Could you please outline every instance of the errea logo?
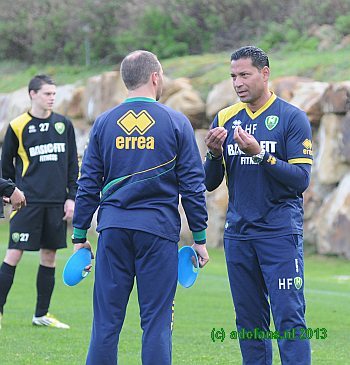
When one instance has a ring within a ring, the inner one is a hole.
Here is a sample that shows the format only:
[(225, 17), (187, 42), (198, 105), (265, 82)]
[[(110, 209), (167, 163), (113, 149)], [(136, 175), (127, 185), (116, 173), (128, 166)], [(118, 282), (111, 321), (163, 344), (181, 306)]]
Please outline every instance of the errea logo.
[[(154, 136), (149, 136), (147, 137), (143, 136), (155, 123), (154, 119), (150, 115), (146, 110), (142, 110), (140, 113), (136, 114), (133, 110), (130, 110), (120, 118), (117, 123), (121, 128), (128, 136), (116, 136), (116, 149), (154, 149)], [(129, 136), (136, 132), (142, 136)]]
[(133, 133), (133, 132), (137, 132), (142, 135), (148, 131), (155, 123), (154, 119), (152, 118), (146, 110), (142, 110), (141, 112), (137, 114), (134, 111), (130, 110), (120, 118), (116, 123), (123, 129), (125, 133), (129, 135)]
[(303, 154), (306, 155), (311, 155), (311, 156), (313, 155), (312, 144), (311, 140), (307, 139), (306, 138), (302, 144), (304, 148), (303, 150)]
[(241, 120), (237, 120), (237, 119), (233, 121), (232, 125), (232, 129), (234, 129), (242, 124), (242, 121)]
[(28, 133), (31, 134), (32, 133), (36, 133), (37, 131), (35, 125), (29, 125), (28, 129)]

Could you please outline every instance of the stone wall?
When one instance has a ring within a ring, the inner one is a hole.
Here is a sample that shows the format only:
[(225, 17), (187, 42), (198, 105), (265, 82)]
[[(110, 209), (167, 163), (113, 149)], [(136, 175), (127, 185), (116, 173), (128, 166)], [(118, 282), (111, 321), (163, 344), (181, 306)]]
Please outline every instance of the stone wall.
[[(305, 240), (314, 246), (319, 253), (340, 255), (350, 259), (350, 237), (348, 233), (350, 226), (350, 81), (334, 83), (317, 82), (310, 79), (291, 76), (272, 80), (270, 87), (277, 94), (306, 112), (310, 120), (313, 132), (314, 160), (311, 183), (304, 195), (305, 209)], [(79, 154), (82, 155), (91, 125), (99, 114), (124, 100), (127, 93), (118, 71), (111, 71), (92, 77), (84, 84), (65, 85), (57, 88), (56, 111), (66, 115), (72, 119), (76, 129)], [(207, 100), (203, 101), (188, 79), (182, 78), (174, 80), (165, 77), (164, 90), (161, 102), (187, 115), (195, 129), (196, 137), (203, 159), (206, 151), (204, 140), (210, 121), (219, 110), (237, 101), (230, 79), (213, 86), (208, 95)], [(227, 203), (227, 190), (224, 182), (216, 191), (207, 194), (208, 211), (209, 213), (208, 244), (212, 246), (221, 246)], [(29, 108), (29, 100), (26, 87), (10, 94), (0, 94), (0, 143), (10, 120)], [(183, 228), (181, 235), (182, 240), (189, 243), (192, 238), (182, 211)]]

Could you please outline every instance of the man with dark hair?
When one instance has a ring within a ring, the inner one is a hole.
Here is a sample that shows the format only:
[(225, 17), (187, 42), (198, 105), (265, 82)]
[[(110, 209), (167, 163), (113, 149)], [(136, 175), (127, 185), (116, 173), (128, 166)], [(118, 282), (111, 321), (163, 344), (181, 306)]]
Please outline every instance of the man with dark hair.
[[(224, 234), (225, 253), (231, 290), (236, 313), (237, 330), (241, 332), (240, 344), (244, 365), (272, 364), (272, 351), (271, 338), (277, 339), (282, 364), (310, 365), (311, 360), (309, 339), (301, 339), (300, 333), (306, 328), (305, 317), (303, 246), (303, 201), (302, 194), (309, 185), (312, 160), (312, 141), (310, 124), (305, 113), (275, 95), (268, 87), (270, 73), (268, 57), (261, 49), (249, 46), (238, 49), (231, 55), (231, 78), (240, 102), (220, 111), (216, 116), (206, 138), (208, 150), (205, 166), (207, 190), (212, 191), (218, 187), (226, 174), (229, 197), (229, 202)], [(277, 332), (272, 336), (270, 330), (270, 306)], [(243, 336), (250, 331), (250, 337)]]
[(150, 52), (138, 50), (125, 57), (121, 65), (121, 75), (128, 89), (128, 98), (120, 105), (106, 112), (97, 118), (91, 131), (89, 143), (84, 155), (73, 221), (73, 241), (76, 250), (86, 247), (91, 248), (85, 237), (94, 213), (99, 205), (98, 224), (99, 239), (97, 249), (94, 294), (94, 316), (91, 340), (86, 365), (108, 365), (117, 363), (117, 348), (129, 298), (136, 277), (143, 335), (142, 340), (142, 365), (171, 365), (172, 306), (177, 284), (179, 230), (181, 224), (178, 210), (179, 193), (195, 243), (193, 245), (199, 256), (200, 265), (204, 266), (209, 259), (206, 247), (206, 228), (207, 214), (205, 200), (204, 171), (191, 124), (185, 116), (157, 102), (162, 92), (163, 70), (156, 56)]
[(40, 263), (37, 275), (37, 300), (35, 312), (32, 321), (33, 325), (68, 329), (69, 326), (59, 321), (48, 312), (55, 281), (56, 249), (66, 248), (66, 222), (72, 218), (74, 207), (74, 202), (77, 186), (78, 166), (77, 153), (74, 130), (71, 123), (67, 118), (52, 111), (56, 93), (56, 87), (52, 79), (45, 75), (37, 75), (30, 81), (28, 89), (31, 102), (31, 107), (29, 111), (19, 116), (10, 123), (4, 141), (2, 152), (2, 171), (4, 178), (12, 180), (25, 193), (28, 205), (19, 211), (13, 212), (10, 217), (10, 231), (9, 246), (3, 263), (0, 268), (0, 315), (2, 316), (7, 297), (13, 283), (16, 267), (25, 251), (40, 251)]
[(28, 92), (31, 99), (31, 91), (33, 91), (36, 93), (39, 91), (44, 84), (49, 85), (55, 86), (55, 84), (52, 78), (51, 78), (47, 75), (41, 74), (43, 75), (37, 75), (33, 78), (30, 81), (28, 87)]

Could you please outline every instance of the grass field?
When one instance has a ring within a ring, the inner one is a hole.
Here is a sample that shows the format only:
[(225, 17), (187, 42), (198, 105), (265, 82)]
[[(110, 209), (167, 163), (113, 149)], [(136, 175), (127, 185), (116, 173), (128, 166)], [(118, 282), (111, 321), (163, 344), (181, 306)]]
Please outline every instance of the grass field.
[[(279, 77), (292, 75), (309, 77), (315, 80), (328, 82), (350, 80), (350, 69), (348, 65), (350, 54), (350, 47), (336, 51), (329, 51), (318, 52), (314, 51), (287, 51), (269, 52), (271, 67), (271, 80)], [(47, 73), (52, 76), (59, 85), (68, 84), (78, 81), (84, 82), (88, 77), (118, 68), (118, 65), (111, 65), (101, 64), (88, 67), (68, 64), (44, 65), (29, 65), (15, 61), (2, 61), (0, 65), (0, 93), (7, 93), (26, 86), (30, 78), (39, 73)], [(214, 85), (230, 77), (230, 49), (227, 52), (187, 56), (161, 60), (165, 74), (172, 78), (189, 77), (195, 89), (199, 91), (204, 100)]]
[[(70, 248), (59, 252), (57, 265), (56, 286), (50, 311), (63, 321), (72, 325), (70, 330), (62, 330), (32, 327), (31, 320), (35, 304), (35, 281), (39, 255), (35, 253), (26, 253), (17, 269), (15, 282), (8, 299), (3, 322), (3, 328), (0, 332), (0, 365), (46, 365), (80, 365), (85, 363), (85, 357), (89, 341), (91, 324), (93, 275), (91, 275), (76, 287), (65, 287), (61, 279), (62, 269), (72, 251)], [(173, 364), (216, 365), (230, 365), (241, 364), (238, 340), (226, 339), (222, 342), (213, 342), (210, 335), (213, 328), (222, 329), (228, 332), (234, 329), (234, 315), (222, 249), (210, 249), (211, 263), (201, 271), (195, 286), (189, 289), (178, 288), (175, 304), (175, 319), (173, 339)], [(312, 339), (313, 364), (341, 365), (349, 364), (350, 300), (350, 262), (341, 259), (316, 256), (308, 256), (306, 260), (306, 290), (308, 327), (313, 329), (326, 328), (328, 336), (325, 340)], [(140, 364), (140, 354), (141, 332), (139, 325), (137, 298), (133, 291), (119, 345), (119, 365), (133, 365)], [(7, 222), (0, 224), (0, 260), (2, 260), (7, 246)], [(276, 343), (274, 341), (274, 364), (280, 364)]]

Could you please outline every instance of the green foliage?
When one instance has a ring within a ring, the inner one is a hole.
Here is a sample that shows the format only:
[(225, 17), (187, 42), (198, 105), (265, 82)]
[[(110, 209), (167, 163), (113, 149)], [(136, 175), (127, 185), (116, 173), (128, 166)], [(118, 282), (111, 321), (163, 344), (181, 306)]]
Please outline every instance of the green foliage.
[(335, 22), (335, 26), (338, 31), (344, 35), (346, 35), (350, 34), (350, 15), (342, 15), (338, 17)]
[[(133, 50), (138, 49), (146, 49), (157, 54), (159, 58), (167, 58), (181, 56), (190, 53), (201, 53), (210, 49), (212, 40), (212, 36), (208, 29), (207, 32), (201, 27), (196, 18), (184, 15), (181, 17), (172, 17), (170, 13), (158, 8), (147, 8), (139, 17), (135, 19), (135, 26), (120, 33), (114, 40), (116, 52), (120, 57)], [(212, 16), (206, 20), (210, 23), (214, 23), (213, 18), (217, 19)]]
[(283, 25), (279, 23), (273, 22), (272, 22), (268, 24), (267, 29), (264, 35), (259, 43), (260, 47), (266, 51), (267, 52), (274, 48), (281, 43), (285, 41), (285, 37), (283, 31)]
[(122, 56), (131, 51), (137, 49), (146, 49), (157, 54), (159, 58), (168, 58), (174, 55), (179, 56), (186, 54), (188, 51), (188, 45), (183, 41), (178, 40), (177, 30), (169, 15), (158, 9), (152, 9), (150, 8), (136, 20), (137, 26), (131, 30), (127, 30), (120, 34), (115, 40), (116, 53), (122, 57)]
[(133, 0), (126, 2), (119, 0), (72, 0), (68, 1), (48, 0), (43, 1), (29, 0), (3, 1), (0, 14), (0, 60), (14, 59), (32, 63), (66, 63), (82, 65), (90, 59), (93, 64), (117, 62), (128, 52), (140, 48), (146, 48), (157, 53), (162, 58), (199, 54), (207, 52), (219, 52), (248, 44), (259, 44), (266, 50), (276, 49), (289, 43), (288, 48), (303, 49), (303, 45), (311, 50), (314, 46), (316, 40), (308, 41), (305, 36), (312, 25), (335, 24), (341, 33), (349, 34), (349, 18), (350, 2), (341, 0), (299, 0), (284, 2), (276, 0), (151, 0), (144, 2)]
[(265, 34), (259, 44), (262, 49), (268, 51), (279, 48), (285, 50), (291, 51), (304, 50), (316, 50), (318, 45), (318, 39), (314, 37), (310, 37), (306, 32), (304, 33), (296, 27), (292, 19), (287, 19), (284, 23), (280, 23), (272, 22), (268, 24)]

